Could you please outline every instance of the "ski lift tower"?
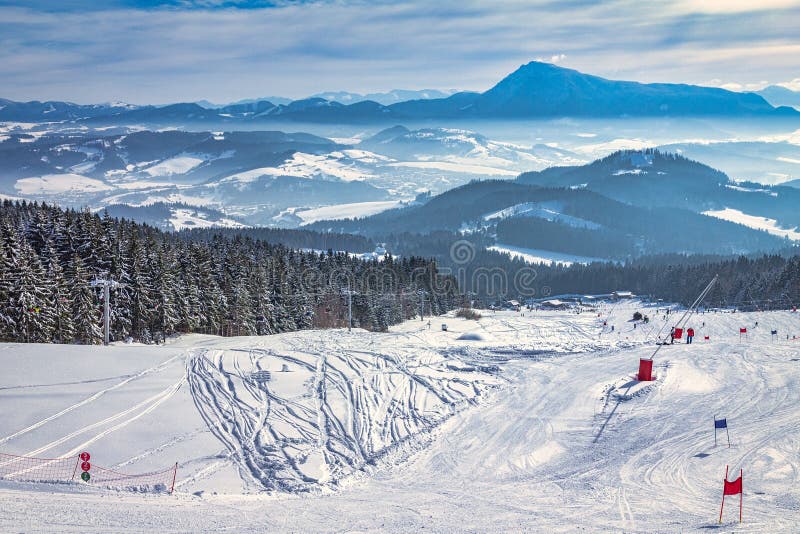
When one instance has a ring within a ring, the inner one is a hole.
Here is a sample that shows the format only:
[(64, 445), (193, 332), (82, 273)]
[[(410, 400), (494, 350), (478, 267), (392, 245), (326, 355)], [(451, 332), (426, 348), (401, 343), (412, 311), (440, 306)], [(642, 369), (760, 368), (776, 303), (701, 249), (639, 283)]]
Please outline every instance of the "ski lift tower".
[(423, 289), (419, 289), (417, 292), (420, 298), (420, 320), (424, 322), (424, 313), (425, 301), (425, 297), (428, 293), (427, 291)]
[(107, 278), (97, 278), (89, 283), (94, 287), (103, 287), (103, 293), (104, 313), (103, 317), (104, 329), (104, 345), (109, 345), (110, 337), (110, 289), (117, 289), (125, 286), (126, 285)]
[(352, 296), (358, 294), (358, 292), (352, 290), (349, 281), (347, 287), (348, 288), (342, 288), (341, 291), (342, 295), (347, 296), (348, 302), (348, 332), (350, 332), (352, 328)]

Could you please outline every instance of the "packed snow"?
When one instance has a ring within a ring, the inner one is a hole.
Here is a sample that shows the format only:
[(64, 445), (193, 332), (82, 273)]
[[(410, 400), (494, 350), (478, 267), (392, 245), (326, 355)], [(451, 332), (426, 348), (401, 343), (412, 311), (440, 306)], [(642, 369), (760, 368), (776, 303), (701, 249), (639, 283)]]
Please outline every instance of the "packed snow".
[[(793, 533), (800, 522), (800, 472), (797, 434), (800, 417), (800, 315), (789, 311), (699, 314), (689, 322), (698, 332), (694, 343), (662, 347), (654, 359), (655, 382), (635, 380), (639, 359), (653, 355), (656, 337), (672, 325), (680, 311), (625, 300), (560, 311), (483, 311), (479, 322), (447, 316), (406, 322), (385, 333), (340, 330), (308, 331), (265, 337), (182, 336), (165, 346), (119, 345), (108, 347), (2, 344), (0, 399), (6, 409), (0, 423), (0, 452), (54, 457), (89, 449), (95, 463), (132, 473), (179, 463), (176, 491), (173, 495), (132, 493), (83, 484), (0, 482), (0, 531), (121, 531), (421, 531), (698, 531), (716, 529), (725, 465), (734, 473), (744, 469), (744, 523), (739, 527), (736, 496), (727, 500), (722, 529)], [(727, 417), (732, 447), (723, 434), (714, 446), (713, 417)], [(272, 380), (259, 383), (250, 373), (269, 369)], [(649, 323), (631, 321), (634, 310), (649, 316)]]

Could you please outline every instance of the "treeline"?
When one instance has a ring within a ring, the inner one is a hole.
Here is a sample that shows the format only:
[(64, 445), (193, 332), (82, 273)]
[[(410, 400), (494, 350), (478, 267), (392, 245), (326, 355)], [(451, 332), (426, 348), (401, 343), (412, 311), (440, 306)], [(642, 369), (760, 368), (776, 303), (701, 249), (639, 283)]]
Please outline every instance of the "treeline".
[(381, 261), (362, 261), (347, 254), (303, 252), (241, 236), (228, 239), (220, 235), (197, 239), (165, 233), (148, 226), (83, 211), (65, 210), (37, 203), (3, 201), (0, 213), (0, 339), (7, 341), (84, 343), (98, 343), (102, 341), (100, 291), (90, 283), (98, 277), (107, 277), (123, 285), (110, 293), (112, 340), (132, 339), (151, 343), (175, 332), (195, 332), (225, 335), (271, 334), (313, 327), (346, 326), (348, 301), (341, 288), (351, 287), (354, 326), (378, 331), (415, 315), (423, 304), (426, 313), (442, 313), (462, 302), (452, 279), (439, 275), (434, 262), (411, 256), (398, 259), (387, 256)]
[[(787, 308), (800, 304), (800, 256), (786, 257), (778, 255), (767, 255), (757, 258), (740, 257), (719, 261), (699, 263), (656, 262), (646, 259), (625, 264), (611, 263), (574, 264), (570, 266), (529, 266), (518, 260), (512, 260), (503, 255), (487, 251), (478, 257), (485, 269), (491, 266), (508, 272), (509, 295), (543, 297), (550, 295), (579, 293), (590, 294), (604, 294), (619, 290), (628, 290), (640, 295), (689, 305), (717, 273), (720, 279), (704, 302), (709, 306), (760, 309)], [(484, 292), (479, 278), (469, 273), (466, 279), (478, 281), (467, 291), (473, 291), (490, 301), (497, 297)], [(520, 288), (520, 280), (528, 280), (530, 276), (517, 275), (524, 270), (535, 270), (535, 279)]]
[(637, 252), (632, 239), (625, 235), (604, 229), (595, 229), (583, 227), (577, 227), (536, 217), (519, 217), (500, 220), (496, 226), (496, 236), (499, 243), (528, 248), (541, 249), (575, 255), (604, 258), (613, 257), (617, 258), (632, 255)]
[[(386, 238), (389, 249), (401, 255), (413, 252), (436, 258), (439, 269), (456, 277), (462, 292), (486, 305), (505, 299), (538, 298), (561, 294), (604, 294), (619, 290), (628, 290), (641, 295), (689, 305), (716, 274), (720, 275), (719, 281), (706, 300), (709, 306), (728, 306), (742, 308), (770, 308), (800, 305), (800, 258), (797, 247), (786, 248), (779, 254), (739, 256), (667, 254), (641, 257), (627, 262), (597, 262), (586, 265), (532, 265), (503, 253), (484, 249), (492, 240), (485, 232), (463, 235), (444, 231), (427, 235), (403, 234)], [(453, 251), (469, 242), (468, 262)]]
[(376, 248), (376, 244), (371, 240), (361, 235), (322, 232), (299, 229), (288, 229), (256, 227), (252, 228), (198, 228), (183, 230), (178, 233), (180, 237), (189, 241), (197, 241), (210, 242), (220, 236), (230, 239), (240, 236), (273, 244), (280, 244), (292, 249), (304, 249), (322, 251), (344, 251), (360, 253), (371, 252)]
[(549, 269), (541, 273), (541, 282), (548, 285), (552, 293), (605, 293), (616, 290), (629, 290), (640, 295), (646, 295), (672, 302), (690, 304), (715, 275), (719, 274), (719, 280), (704, 302), (707, 306), (722, 307), (735, 307), (741, 309), (786, 309), (800, 304), (800, 256), (764, 255), (760, 257), (748, 257), (742, 256), (725, 260), (701, 263), (684, 263), (637, 261), (625, 265), (607, 264), (575, 265), (567, 269), (563, 268)]

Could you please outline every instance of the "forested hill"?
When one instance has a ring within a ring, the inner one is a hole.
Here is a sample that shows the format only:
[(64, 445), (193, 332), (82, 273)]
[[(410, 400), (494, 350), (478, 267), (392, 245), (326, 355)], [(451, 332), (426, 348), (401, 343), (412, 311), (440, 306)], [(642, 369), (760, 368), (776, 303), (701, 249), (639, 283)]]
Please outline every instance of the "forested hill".
[(290, 229), (259, 227), (231, 228), (195, 228), (183, 230), (177, 234), (188, 241), (202, 241), (209, 242), (221, 236), (231, 239), (237, 236), (263, 241), (273, 244), (280, 244), (293, 249), (308, 249), (320, 251), (345, 251), (353, 253), (362, 253), (371, 252), (376, 248), (376, 244), (371, 240), (361, 235), (312, 231), (304, 229)]
[(434, 263), (413, 257), (366, 262), (343, 253), (325, 254), (298, 251), (245, 237), (192, 240), (129, 221), (31, 203), (2, 202), (0, 210), (0, 337), (4, 341), (97, 343), (101, 341), (101, 301), (90, 281), (105, 274), (125, 286), (111, 292), (111, 340), (134, 339), (148, 343), (176, 332), (197, 332), (226, 335), (267, 334), (313, 327), (345, 326), (347, 303), (341, 289), (349, 283), (357, 293), (353, 298), (354, 325), (378, 331), (414, 315), (419, 308), (420, 290), (424, 290), (426, 312), (442, 313), (460, 302), (453, 280), (439, 276)]

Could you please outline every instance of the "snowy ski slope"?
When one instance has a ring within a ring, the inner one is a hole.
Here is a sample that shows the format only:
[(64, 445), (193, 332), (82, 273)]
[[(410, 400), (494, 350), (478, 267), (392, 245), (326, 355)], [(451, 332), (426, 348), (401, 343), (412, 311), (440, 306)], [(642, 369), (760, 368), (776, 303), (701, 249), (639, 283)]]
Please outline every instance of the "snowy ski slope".
[[(300, 332), (268, 337), (219, 338), (195, 335), (181, 337), (165, 347), (133, 346), (94, 347), (0, 344), (0, 407), (0, 452), (52, 457), (89, 449), (96, 463), (133, 473), (180, 464), (175, 495), (138, 494), (79, 485), (0, 481), (0, 531), (206, 531), (210, 530), (329, 531), (575, 531), (676, 532), (715, 529), (725, 465), (744, 470), (744, 524), (739, 525), (734, 503), (725, 511), (724, 531), (796, 532), (800, 522), (800, 342), (785, 338), (800, 334), (800, 314), (788, 312), (706, 313), (690, 321), (698, 333), (695, 344), (664, 347), (655, 359), (655, 383), (633, 381), (639, 358), (653, 354), (655, 333), (669, 322), (654, 308), (626, 301), (604, 304), (595, 312), (486, 312), (479, 322), (449, 317), (403, 323), (386, 334), (336, 330)], [(713, 443), (713, 416), (727, 417), (733, 446)], [(654, 319), (634, 329), (630, 317), (637, 308)], [(254, 370), (270, 370), (273, 380), (262, 384), (249, 378)], [(748, 327), (748, 338), (739, 340), (740, 327)]]

